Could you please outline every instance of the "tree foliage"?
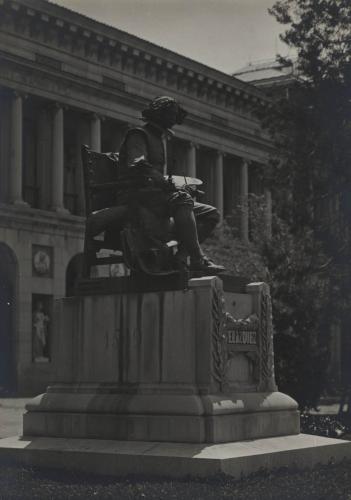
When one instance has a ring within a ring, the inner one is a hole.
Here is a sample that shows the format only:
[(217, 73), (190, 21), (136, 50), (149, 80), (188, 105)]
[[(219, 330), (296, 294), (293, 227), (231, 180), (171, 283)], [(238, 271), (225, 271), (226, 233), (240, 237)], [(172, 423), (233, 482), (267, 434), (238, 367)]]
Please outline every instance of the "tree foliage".
[[(275, 140), (276, 154), (266, 172), (266, 182), (272, 189), (277, 224), (272, 243), (265, 246), (265, 257), (271, 276), (276, 332), (276, 355), (280, 387), (296, 397), (303, 406), (315, 406), (325, 381), (330, 325), (339, 321), (341, 315), (348, 314), (346, 305), (350, 303), (350, 266), (351, 132), (351, 2), (347, 0), (282, 0), (277, 2), (269, 12), (288, 28), (281, 37), (296, 53), (294, 65), (297, 75), (295, 82), (289, 89), (289, 95), (275, 101), (268, 113), (261, 114), (260, 118)], [(283, 60), (287, 66), (293, 61)]]
[(285, 33), (281, 35), (281, 40), (297, 52), (297, 63), (300, 71), (313, 85), (317, 85), (322, 81), (337, 81), (341, 82), (346, 80), (348, 71), (347, 67), (351, 60), (351, 35), (350, 31), (351, 17), (351, 8), (349, 0), (279, 0), (269, 11), (276, 19), (280, 23), (287, 26)]
[(276, 2), (270, 12), (287, 29), (281, 37), (294, 51), (294, 61), (280, 58), (281, 62), (294, 67), (295, 80), (280, 98), (273, 99), (271, 107), (257, 110), (258, 116), (275, 143), (275, 153), (263, 174), (263, 181), (272, 192), (273, 206), (273, 234), (271, 239), (267, 238), (262, 217), (265, 210), (262, 198), (250, 196), (250, 243), (244, 244), (233, 227), (242, 207), (234, 207), (234, 216), (228, 218), (225, 226), (217, 236), (207, 242), (206, 251), (235, 274), (269, 282), (273, 300), (273, 316), (275, 331), (275, 359), (278, 388), (298, 399), (301, 408), (314, 407), (327, 384), (329, 373), (327, 372), (331, 327), (339, 322), (350, 325), (351, 283), (351, 243), (350, 239), (351, 207), (351, 0), (282, 0)]

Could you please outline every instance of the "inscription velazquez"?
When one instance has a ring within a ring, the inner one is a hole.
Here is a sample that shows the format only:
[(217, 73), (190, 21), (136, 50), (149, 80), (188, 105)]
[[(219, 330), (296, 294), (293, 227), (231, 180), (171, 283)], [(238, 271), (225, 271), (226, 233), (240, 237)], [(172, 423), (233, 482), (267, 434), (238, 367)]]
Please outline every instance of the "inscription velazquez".
[(228, 344), (235, 344), (252, 345), (256, 345), (257, 341), (257, 332), (255, 331), (232, 330), (231, 330), (230, 329), (227, 333), (227, 340)]

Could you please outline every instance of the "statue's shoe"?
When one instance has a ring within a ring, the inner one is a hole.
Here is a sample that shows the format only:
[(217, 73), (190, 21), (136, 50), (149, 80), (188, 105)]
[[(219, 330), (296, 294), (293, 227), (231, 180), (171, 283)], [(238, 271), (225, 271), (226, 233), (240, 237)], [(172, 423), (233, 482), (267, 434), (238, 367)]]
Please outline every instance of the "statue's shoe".
[(225, 271), (225, 267), (221, 265), (216, 264), (207, 257), (205, 256), (200, 259), (191, 261), (190, 270), (193, 273), (198, 273), (204, 275), (215, 275), (219, 274), (224, 271)]

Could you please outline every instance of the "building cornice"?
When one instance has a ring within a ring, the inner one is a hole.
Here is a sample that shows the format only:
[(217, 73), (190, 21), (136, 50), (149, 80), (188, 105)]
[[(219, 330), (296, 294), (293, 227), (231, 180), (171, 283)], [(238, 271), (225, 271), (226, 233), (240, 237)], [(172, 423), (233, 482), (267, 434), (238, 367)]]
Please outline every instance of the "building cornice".
[(13, 31), (25, 37), (87, 60), (158, 84), (184, 94), (220, 108), (252, 107), (252, 105), (267, 105), (270, 101), (262, 91), (231, 76), (122, 31), (89, 18), (83, 15), (44, 0), (0, 0), (0, 23), (5, 31)]

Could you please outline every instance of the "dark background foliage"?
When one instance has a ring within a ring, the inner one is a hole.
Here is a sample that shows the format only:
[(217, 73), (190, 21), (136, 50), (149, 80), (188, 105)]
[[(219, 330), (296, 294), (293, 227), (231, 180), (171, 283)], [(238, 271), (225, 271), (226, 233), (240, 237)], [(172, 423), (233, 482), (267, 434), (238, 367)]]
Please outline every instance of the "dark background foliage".
[(282, 37), (296, 55), (295, 61), (284, 60), (284, 64), (294, 64), (296, 78), (288, 93), (274, 101), (269, 113), (261, 116), (262, 122), (274, 138), (277, 153), (266, 172), (266, 182), (273, 190), (274, 212), (280, 222), (274, 231), (273, 244), (266, 246), (265, 258), (272, 277), (271, 283), (275, 314), (277, 374), (281, 389), (295, 396), (302, 407), (315, 406), (321, 393), (328, 387), (327, 367), (331, 328), (333, 324), (347, 323), (350, 306), (350, 237), (351, 153), (351, 64), (351, 2), (342, 0), (284, 0), (276, 2), (270, 13), (287, 28)]
[[(330, 347), (330, 333), (333, 325), (341, 325), (345, 338), (350, 327), (351, 281), (350, 271), (351, 253), (350, 237), (351, 201), (351, 2), (347, 0), (283, 0), (277, 2), (269, 12), (287, 28), (281, 39), (290, 46), (295, 60), (279, 59), (284, 65), (293, 65), (295, 78), (286, 90), (273, 98), (270, 108), (256, 110), (259, 118), (274, 140), (276, 152), (262, 174), (264, 183), (271, 189), (273, 202), (273, 234), (270, 241), (262, 229), (262, 199), (251, 200), (250, 210), (255, 222), (251, 228), (251, 242), (246, 245), (235, 238), (230, 226), (235, 217), (230, 218), (220, 242), (212, 239), (207, 249), (218, 260), (224, 261), (228, 268), (238, 274), (268, 281), (271, 287), (275, 336), (276, 372), (279, 388), (296, 398), (302, 408), (315, 407), (323, 391), (337, 392), (332, 375), (327, 370)], [(344, 363), (342, 384), (349, 383), (348, 364)]]

